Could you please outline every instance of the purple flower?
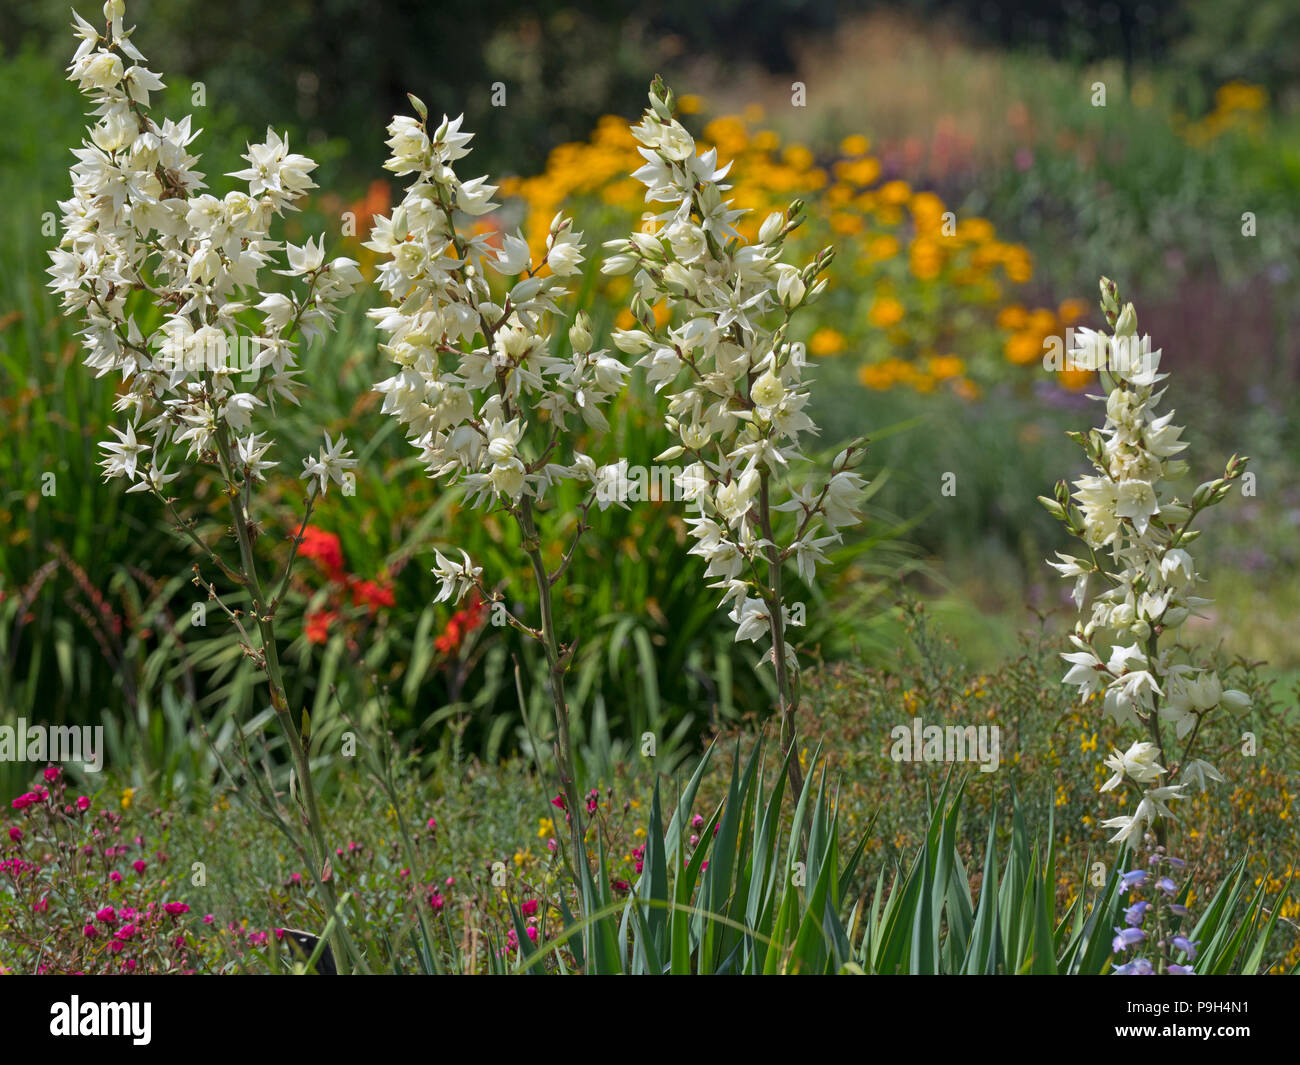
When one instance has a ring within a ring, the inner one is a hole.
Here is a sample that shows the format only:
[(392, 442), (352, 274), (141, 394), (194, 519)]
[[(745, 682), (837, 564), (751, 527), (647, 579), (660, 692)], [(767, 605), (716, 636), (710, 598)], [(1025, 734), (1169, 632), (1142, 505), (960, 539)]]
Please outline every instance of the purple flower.
[(1155, 883), (1158, 889), (1171, 896), (1175, 894), (1177, 890), (1177, 885), (1168, 877), (1163, 877)]
[(1143, 900), (1136, 903), (1129, 907), (1125, 912), (1125, 919), (1127, 925), (1134, 926), (1139, 926), (1144, 919), (1145, 913), (1151, 904), (1147, 901)]
[(1189, 961), (1194, 961), (1196, 957), (1198, 944), (1191, 941), (1182, 935), (1175, 935), (1172, 940), (1173, 946), (1185, 953)]
[(1196, 975), (1192, 966), (1186, 965), (1171, 964), (1168, 968), (1168, 973), (1174, 975)]
[(1115, 970), (1115, 975), (1151, 975), (1155, 972), (1149, 960), (1145, 958), (1137, 958), (1130, 962), (1119, 966)]
[(1146, 934), (1141, 928), (1128, 927), (1123, 929), (1116, 928), (1116, 935), (1111, 943), (1113, 952), (1118, 953), (1146, 939)]
[(1126, 890), (1141, 886), (1146, 882), (1148, 875), (1146, 870), (1138, 869), (1125, 874), (1121, 878), (1121, 886)]

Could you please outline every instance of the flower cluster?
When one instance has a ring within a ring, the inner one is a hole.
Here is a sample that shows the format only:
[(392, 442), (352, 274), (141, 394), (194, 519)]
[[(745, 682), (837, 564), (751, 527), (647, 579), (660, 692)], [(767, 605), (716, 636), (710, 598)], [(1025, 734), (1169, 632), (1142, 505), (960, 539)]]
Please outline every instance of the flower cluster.
[(1118, 955), (1134, 952), (1113, 970), (1116, 975), (1193, 975), (1199, 944), (1179, 929), (1189, 917), (1188, 907), (1180, 900), (1180, 891), (1172, 875), (1183, 869), (1186, 862), (1169, 854), (1148, 836), (1150, 848), (1146, 864), (1121, 875), (1122, 890), (1136, 893), (1144, 888), (1151, 898), (1135, 898), (1124, 912), (1124, 926), (1116, 928), (1111, 950)]
[[(707, 561), (706, 575), (725, 591), (739, 640), (772, 640), (766, 656), (781, 670), (797, 670), (797, 653), (782, 637), (791, 613), (781, 595), (780, 569), (791, 560), (804, 580), (811, 582), (827, 548), (840, 541), (840, 529), (862, 520), (858, 506), (865, 483), (853, 470), (862, 450), (854, 445), (837, 456), (831, 476), (819, 487), (794, 483), (790, 468), (804, 442), (818, 430), (808, 414), (803, 362), (788, 339), (791, 317), (823, 291), (827, 282), (817, 278), (833, 258), (828, 247), (802, 268), (781, 261), (784, 239), (800, 224), (801, 203), (768, 215), (751, 244), (735, 228), (744, 213), (724, 198), (728, 166), (719, 166), (716, 149), (698, 153), (693, 138), (675, 118), (671, 93), (657, 81), (641, 123), (632, 129), (646, 164), (633, 175), (646, 187), (646, 202), (664, 209), (646, 216), (642, 231), (607, 245), (612, 253), (602, 271), (616, 275), (635, 271), (631, 309), (640, 328), (615, 331), (613, 342), (625, 353), (638, 357), (656, 391), (669, 390), (667, 425), (679, 442), (656, 461), (689, 460), (676, 482), (699, 515), (688, 521), (695, 543), (690, 552)], [(796, 531), (778, 545), (770, 512), (792, 512)], [(662, 300), (676, 320), (660, 323), (652, 308)]]
[[(1135, 811), (1101, 822), (1114, 831), (1112, 843), (1138, 840), (1162, 818), (1173, 817), (1169, 803), (1222, 778), (1213, 765), (1191, 756), (1206, 716), (1217, 709), (1244, 711), (1252, 702), (1244, 692), (1224, 688), (1218, 672), (1194, 663), (1174, 642), (1161, 646), (1161, 638), (1175, 636), (1188, 619), (1210, 601), (1194, 593), (1202, 579), (1186, 547), (1198, 534), (1189, 528), (1200, 512), (1224, 499), (1248, 461), (1234, 456), (1222, 478), (1200, 484), (1188, 503), (1175, 496), (1171, 482), (1185, 473), (1188, 465), (1176, 457), (1186, 448), (1172, 411), (1158, 415), (1161, 351), (1151, 349), (1149, 336), (1138, 337), (1136, 314), (1130, 302), (1121, 308), (1115, 283), (1101, 279), (1102, 305), (1114, 335), (1086, 329), (1078, 330), (1079, 348), (1070, 354), (1083, 369), (1099, 371), (1107, 389), (1105, 424), (1086, 435), (1074, 433), (1096, 471), (1075, 481), (1074, 506), (1065, 482), (1057, 484), (1055, 499), (1039, 498), (1084, 543), (1085, 556), (1058, 555), (1061, 561), (1048, 563), (1074, 584), (1072, 596), (1081, 613), (1090, 605), (1087, 619), (1077, 622), (1064, 683), (1076, 686), (1084, 700), (1097, 696), (1117, 723), (1138, 728), (1149, 737), (1111, 755), (1106, 764), (1114, 773), (1100, 789), (1105, 792), (1125, 784), (1140, 796)], [(1165, 727), (1184, 743), (1180, 759), (1171, 767)], [(1091, 585), (1099, 577), (1104, 587), (1090, 597)]]
[[(94, 105), (95, 120), (71, 170), (73, 197), (62, 204), (62, 240), (52, 255), (50, 288), (60, 296), (66, 312), (82, 315), (86, 364), (100, 376), (117, 371), (126, 383), (114, 406), (128, 416), (125, 429), (111, 428), (116, 438), (103, 443), (105, 477), (129, 480), (129, 491), (158, 493), (180, 475), (168, 468), (176, 452), (220, 467), (226, 479), (255, 483), (275, 462), (267, 458), (270, 441), (253, 427), (258, 413), (279, 401), (296, 402), (296, 347), (300, 336), (310, 340), (331, 326), (338, 302), (363, 284), (356, 263), (343, 257), (326, 263), (322, 241), (282, 247), (270, 234), (273, 221), (291, 210), (315, 185), (310, 176), (317, 165), (270, 129), (264, 142), (247, 146), (247, 168), (229, 175), (247, 184), (220, 197), (208, 193), (190, 146), (198, 135), (189, 117), (157, 123), (149, 115), (150, 94), (164, 88), (123, 27), (124, 2), (108, 0), (103, 33), (77, 15), (73, 28), (80, 41), (68, 75)], [(327, 441), (317, 460), (304, 460), (305, 476), (341, 483), (352, 462), (339, 442)], [(147, 297), (163, 316), (155, 331), (146, 334), (133, 310), (133, 296)], [(274, 291), (265, 273), (279, 261), (285, 265), (272, 271), (299, 284), (297, 293)]]
[[(375, 580), (363, 579), (345, 569), (343, 552), (338, 536), (313, 525), (303, 527), (298, 551), (299, 557), (313, 561), (325, 579), (324, 586), (312, 601), (316, 603), (323, 594), (324, 604), (308, 610), (304, 619), (304, 633), (309, 643), (324, 644), (329, 640), (332, 628), (347, 609), (349, 596), (353, 608), (364, 608), (368, 617), (373, 618), (378, 610), (392, 608), (396, 602), (393, 583), (385, 573)], [(349, 646), (356, 645), (353, 637), (349, 635)]]
[[(42, 783), (9, 802), (17, 818), (0, 834), (0, 919), (6, 930), (6, 961), (38, 973), (194, 972), (200, 963), (200, 945), (184, 918), (191, 907), (173, 897), (167, 851), (148, 845), (143, 834), (131, 835), (120, 812), (96, 808), (89, 795), (72, 795), (61, 768), (52, 765), (42, 771)], [(159, 818), (161, 828), (166, 832), (167, 818)]]
[[(412, 98), (421, 118), (397, 117), (390, 125), (388, 170), (415, 178), (391, 217), (377, 216), (367, 247), (385, 257), (378, 277), (392, 304), (370, 312), (388, 341), (381, 347), (399, 369), (376, 387), (385, 396), (383, 410), (397, 418), (420, 453), (431, 476), (459, 479), (475, 506), (500, 500), (510, 509), (526, 498), (539, 498), (555, 482), (571, 477), (594, 482), (596, 465), (580, 454), (572, 466), (560, 462), (556, 452), (571, 416), (598, 432), (609, 428), (600, 406), (621, 389), (628, 369), (619, 359), (594, 348), (589, 320), (580, 313), (567, 333), (567, 354), (551, 353), (557, 345), (548, 325), (569, 278), (581, 273), (585, 246), (569, 220), (558, 214), (551, 225), (543, 258), (535, 263), (525, 240), (518, 233), (495, 240), (485, 232), (460, 232), (457, 214), (477, 218), (497, 209), (486, 176), (462, 182), (452, 166), (467, 154), (471, 134), (461, 130), (461, 118), (445, 119), (430, 133), (423, 105)], [(546, 439), (530, 452), (528, 436), (533, 424), (544, 424)], [(491, 275), (508, 280), (501, 293), (493, 293)], [(457, 599), (470, 584), (459, 581)]]

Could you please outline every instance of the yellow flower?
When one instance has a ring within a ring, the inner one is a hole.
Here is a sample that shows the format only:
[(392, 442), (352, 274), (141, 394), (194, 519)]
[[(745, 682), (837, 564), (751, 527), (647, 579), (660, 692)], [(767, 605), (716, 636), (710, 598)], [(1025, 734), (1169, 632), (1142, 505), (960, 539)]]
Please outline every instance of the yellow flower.
[(1004, 349), (1005, 356), (1008, 361), (1017, 365), (1026, 365), (1035, 361), (1039, 356), (1042, 350), (1041, 338), (1033, 332), (1015, 332), (1006, 342)]
[(953, 355), (931, 357), (928, 362), (929, 372), (937, 379), (944, 380), (961, 375), (964, 371), (965, 365), (963, 360)]
[(697, 95), (691, 94), (686, 94), (677, 98), (677, 106), (679, 111), (683, 114), (697, 114), (703, 107), (703, 99)]
[(865, 155), (870, 148), (870, 142), (868, 138), (859, 134), (854, 134), (843, 139), (839, 146), (841, 154), (851, 157)]
[(1057, 314), (1063, 326), (1069, 326), (1082, 319), (1087, 312), (1088, 306), (1084, 300), (1073, 298), (1065, 300), (1058, 306)]
[(901, 206), (910, 200), (912, 193), (908, 183), (900, 180), (894, 180), (887, 183), (880, 188), (879, 193), (882, 201), (893, 206)]
[(807, 148), (801, 145), (790, 145), (785, 150), (782, 157), (788, 165), (800, 171), (808, 170), (812, 166), (814, 159), (812, 152)]
[(889, 390), (894, 385), (894, 377), (887, 365), (883, 364), (862, 365), (859, 369), (857, 375), (860, 382), (865, 386), (874, 390), (881, 391)]
[(1085, 735), (1081, 738), (1081, 752), (1087, 752), (1091, 751), (1095, 752), (1097, 748), (1098, 735), (1095, 731), (1090, 738)]
[(898, 240), (892, 236), (886, 235), (877, 237), (868, 243), (866, 251), (869, 259), (874, 262), (879, 262), (892, 258), (898, 254), (900, 247)]
[(815, 356), (824, 357), (836, 355), (843, 351), (846, 345), (846, 341), (843, 335), (833, 328), (823, 327), (814, 332), (809, 341), (809, 349)]
[(137, 789), (133, 787), (129, 787), (124, 789), (121, 795), (120, 805), (122, 810), (126, 810), (130, 808), (132, 804), (134, 795)]
[(544, 839), (554, 837), (555, 833), (555, 828), (553, 820), (548, 817), (539, 818), (538, 838)]
[(896, 324), (904, 317), (905, 311), (903, 305), (896, 299), (891, 296), (878, 297), (874, 302), (868, 316), (870, 321), (875, 325), (881, 328), (887, 328)]
[(862, 187), (869, 186), (877, 180), (880, 174), (880, 163), (873, 158), (865, 157), (860, 159), (839, 161), (834, 164), (833, 171), (838, 179)]
[(995, 234), (995, 229), (991, 222), (985, 219), (976, 217), (959, 220), (957, 227), (957, 234), (959, 238), (975, 243), (985, 243), (992, 240)]

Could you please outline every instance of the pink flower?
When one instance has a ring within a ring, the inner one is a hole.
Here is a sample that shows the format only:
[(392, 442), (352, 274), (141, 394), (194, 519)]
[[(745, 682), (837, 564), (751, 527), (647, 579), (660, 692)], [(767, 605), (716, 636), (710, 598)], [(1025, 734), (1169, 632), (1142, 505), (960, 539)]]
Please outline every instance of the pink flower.
[(432, 833), (437, 830), (438, 824), (435, 817), (430, 817), (427, 822), (427, 830)]
[(36, 913), (44, 913), (48, 912), (49, 905), (49, 901), (48, 897), (44, 897), (33, 904), (33, 911)]
[(114, 883), (120, 883), (122, 879), (121, 873), (115, 870), (109, 872), (109, 880)]
[(126, 942), (130, 940), (137, 930), (136, 925), (132, 924), (125, 924), (115, 934), (115, 938), (122, 942)]
[(531, 925), (526, 928), (526, 932), (530, 940), (534, 943), (536, 943), (538, 938), (538, 931), (536, 927)]
[(90, 924), (86, 924), (83, 929), (83, 937), (90, 939), (96, 938), (97, 934), (98, 934), (95, 928)]
[(52, 784), (58, 780), (61, 771), (59, 767), (50, 766), (44, 770), (43, 775), (46, 782)]
[(551, 800), (551, 804), (561, 810), (567, 810), (566, 801), (563, 794), (558, 794)]
[(11, 827), (9, 830), (9, 837), (12, 842), (20, 842), (23, 837), (22, 831), (16, 827)]
[(96, 919), (105, 924), (110, 925), (116, 923), (117, 917), (115, 910), (112, 906), (106, 906), (96, 912)]
[(202, 920), (205, 925), (212, 925), (215, 919), (213, 914), (205, 914)]
[(522, 903), (521, 907), (521, 911), (524, 917), (531, 917), (537, 913), (539, 906), (538, 900), (530, 899)]
[(143, 859), (138, 859), (132, 863), (132, 868), (139, 874), (143, 874), (146, 868), (146, 863)]
[(692, 819), (692, 827), (699, 830), (704, 824), (704, 819), (701, 814), (696, 814)]
[(134, 970), (136, 967), (136, 960), (132, 958), (128, 958), (123, 963), (124, 968), (128, 970)]
[(429, 894), (428, 901), (431, 908), (435, 913), (442, 911), (445, 905), (445, 897), (435, 890)]
[(188, 905), (182, 902), (172, 902), (163, 904), (164, 911), (171, 916), (177, 916), (189, 912), (190, 908)]
[(76, 801), (76, 806), (79, 811), (84, 812), (89, 809), (91, 802), (90, 798), (86, 796), (79, 796)]

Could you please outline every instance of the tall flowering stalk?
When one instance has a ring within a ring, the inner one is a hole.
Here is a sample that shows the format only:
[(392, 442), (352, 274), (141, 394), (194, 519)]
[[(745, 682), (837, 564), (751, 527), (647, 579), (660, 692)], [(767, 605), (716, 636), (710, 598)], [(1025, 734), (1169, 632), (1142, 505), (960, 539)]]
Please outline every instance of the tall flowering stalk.
[(1152, 828), (1163, 846), (1172, 802), (1223, 778), (1212, 764), (1194, 756), (1207, 718), (1219, 708), (1240, 712), (1251, 705), (1246, 693), (1225, 688), (1216, 671), (1196, 663), (1175, 640), (1188, 618), (1211, 601), (1194, 594), (1202, 579), (1187, 548), (1200, 533), (1190, 528), (1201, 512), (1223, 501), (1249, 461), (1233, 455), (1222, 477), (1200, 484), (1188, 502), (1177, 498), (1171, 483), (1189, 469), (1179, 455), (1186, 447), (1172, 412), (1156, 414), (1167, 375), (1159, 373), (1161, 351), (1151, 349), (1149, 336), (1139, 337), (1133, 304), (1122, 304), (1115, 283), (1101, 279), (1101, 307), (1113, 334), (1082, 329), (1072, 357), (1079, 369), (1100, 371), (1107, 414), (1102, 428), (1069, 435), (1081, 445), (1096, 471), (1075, 481), (1074, 505), (1065, 481), (1058, 482), (1054, 499), (1039, 499), (1082, 542), (1086, 553), (1048, 563), (1074, 584), (1073, 598), (1082, 615), (1070, 640), (1075, 649), (1061, 656), (1071, 665), (1062, 682), (1077, 686), (1082, 699), (1100, 695), (1105, 712), (1143, 735), (1123, 753), (1115, 749), (1105, 763), (1114, 774), (1100, 787), (1103, 792), (1124, 786), (1138, 799), (1133, 813), (1105, 820), (1102, 826), (1115, 830), (1110, 842), (1136, 843)]
[[(231, 175), (247, 185), (220, 198), (208, 193), (190, 146), (197, 136), (190, 119), (155, 121), (149, 112), (150, 95), (164, 86), (123, 29), (124, 2), (106, 2), (102, 32), (77, 15), (73, 28), (80, 41), (68, 75), (94, 106), (94, 120), (71, 168), (73, 196), (62, 204), (62, 237), (49, 272), (66, 313), (81, 316), (87, 365), (99, 376), (116, 371), (123, 380), (114, 408), (125, 415), (123, 428), (110, 427), (115, 437), (101, 444), (105, 477), (129, 481), (127, 491), (152, 493), (206, 562), (249, 597), (249, 610), (231, 608), (196, 564), (195, 581), (235, 624), (245, 653), (266, 676), (271, 706), (290, 749), (315, 873), (324, 898), (333, 910), (336, 892), (328, 871), (328, 854), (310, 770), (308, 726), (289, 707), (274, 624), (306, 522), (330, 482), (343, 483), (355, 461), (328, 433), (319, 455), (302, 460), (308, 485), (303, 522), (281, 573), (264, 570), (257, 559), (253, 494), (273, 466), (268, 428), (277, 402), (297, 403), (296, 350), (300, 337), (309, 341), (330, 328), (339, 302), (363, 283), (355, 262), (342, 257), (326, 263), (322, 241), (283, 245), (271, 239), (270, 226), (315, 187), (310, 175), (317, 165), (269, 129), (265, 142), (248, 146), (248, 167)], [(172, 487), (187, 466), (214, 471), (222, 485), (238, 553), (229, 562), (178, 513)], [(140, 323), (160, 313), (160, 324), (148, 334)], [(267, 270), (290, 280), (273, 288)]]
[[(633, 175), (646, 187), (646, 203), (663, 207), (646, 215), (642, 231), (605, 245), (612, 253), (602, 268), (607, 275), (635, 272), (631, 310), (640, 328), (614, 332), (614, 345), (639, 359), (656, 391), (669, 389), (667, 426), (679, 441), (655, 461), (689, 460), (676, 482), (699, 515), (687, 520), (695, 543), (689, 552), (704, 558), (736, 626), (736, 640), (769, 641), (764, 660), (773, 664), (777, 682), (783, 747), (795, 796), (802, 789), (796, 723), (800, 698), (798, 657), (789, 631), (793, 620), (782, 577), (788, 563), (810, 584), (826, 548), (841, 541), (840, 529), (862, 521), (859, 505), (866, 482), (853, 471), (863, 454), (861, 441), (839, 453), (828, 478), (796, 477), (791, 465), (805, 439), (819, 431), (808, 414), (802, 350), (788, 340), (792, 317), (826, 288), (820, 276), (834, 256), (828, 247), (802, 267), (781, 261), (785, 239), (801, 222), (802, 202), (767, 216), (753, 245), (746, 242), (734, 227), (744, 213), (725, 200), (727, 166), (719, 166), (716, 149), (698, 154), (693, 138), (676, 119), (673, 93), (656, 77), (642, 121), (632, 129), (646, 164)], [(793, 515), (784, 538), (775, 529), (778, 511)], [(658, 325), (653, 306), (662, 302), (670, 311), (668, 325)]]
[[(544, 646), (557, 733), (556, 753), (575, 869), (587, 862), (564, 681), (576, 644), (561, 641), (554, 614), (553, 591), (572, 560), (602, 473), (589, 457), (573, 450), (568, 435), (570, 420), (600, 432), (609, 427), (600, 407), (623, 386), (628, 369), (619, 359), (594, 348), (590, 323), (584, 312), (578, 314), (564, 337), (555, 325), (567, 279), (580, 274), (585, 247), (568, 218), (555, 216), (541, 262), (533, 262), (527, 242), (519, 234), (503, 236), (498, 247), (487, 233), (462, 227), (459, 220), (483, 216), (497, 209), (486, 176), (462, 181), (452, 165), (469, 153), (471, 134), (461, 130), (462, 116), (429, 128), (425, 105), (410, 97), (419, 117), (399, 116), (390, 125), (388, 170), (413, 180), (391, 218), (377, 217), (368, 247), (387, 258), (380, 269), (380, 286), (393, 303), (370, 312), (388, 341), (381, 347), (398, 369), (375, 387), (385, 396), (383, 408), (403, 425), (410, 443), (419, 448), (429, 476), (460, 485), (472, 506), (506, 511), (517, 524), (539, 595), (540, 626), (534, 627), (502, 611), (509, 624)], [(570, 546), (553, 572), (543, 561), (537, 514), (548, 490), (567, 479), (590, 486)], [(435, 552), (441, 599), (457, 600), (474, 588), (485, 601), (503, 603), (503, 593), (484, 587), (481, 568), (462, 550), (459, 562)], [(489, 277), (503, 278), (495, 294)]]

